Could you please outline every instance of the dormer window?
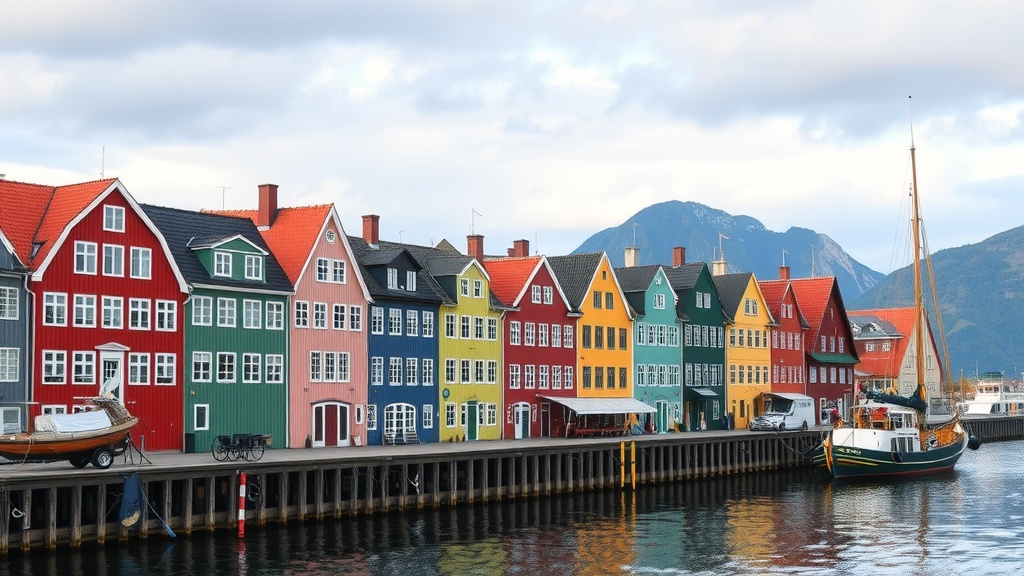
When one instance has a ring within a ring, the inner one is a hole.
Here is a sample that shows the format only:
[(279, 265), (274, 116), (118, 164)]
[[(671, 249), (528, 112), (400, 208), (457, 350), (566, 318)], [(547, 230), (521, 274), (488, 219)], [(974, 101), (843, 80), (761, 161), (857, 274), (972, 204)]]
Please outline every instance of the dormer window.
[(417, 288), (417, 272), (411, 270), (406, 272), (406, 282), (405, 289), (406, 291), (415, 292)]
[(263, 280), (263, 257), (258, 255), (246, 255), (245, 260), (245, 278), (252, 280)]
[(230, 277), (232, 274), (232, 254), (227, 252), (221, 252), (219, 251), (214, 253), (214, 276), (221, 276)]
[(398, 270), (395, 268), (387, 268), (387, 285), (388, 289), (398, 289)]
[(124, 225), (125, 211), (123, 207), (113, 206), (104, 206), (104, 213), (103, 230), (124, 233)]

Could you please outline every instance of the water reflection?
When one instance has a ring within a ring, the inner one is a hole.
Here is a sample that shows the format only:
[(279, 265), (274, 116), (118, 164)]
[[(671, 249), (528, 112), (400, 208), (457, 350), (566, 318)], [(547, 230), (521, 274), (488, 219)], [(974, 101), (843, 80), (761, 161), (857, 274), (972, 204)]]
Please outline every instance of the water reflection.
[(66, 576), (148, 574), (313, 574), (564, 575), (645, 574), (997, 574), (1016, 573), (1024, 551), (1024, 473), (1014, 464), (1024, 443), (991, 444), (963, 459), (955, 473), (923, 479), (837, 484), (811, 471), (795, 471), (686, 482), (629, 492), (611, 491), (352, 518), (320, 523), (291, 523), (259, 530), (251, 525), (243, 543), (228, 531), (169, 540), (161, 533), (143, 541), (84, 547), (76, 551), (9, 553), (6, 574), (61, 574)]

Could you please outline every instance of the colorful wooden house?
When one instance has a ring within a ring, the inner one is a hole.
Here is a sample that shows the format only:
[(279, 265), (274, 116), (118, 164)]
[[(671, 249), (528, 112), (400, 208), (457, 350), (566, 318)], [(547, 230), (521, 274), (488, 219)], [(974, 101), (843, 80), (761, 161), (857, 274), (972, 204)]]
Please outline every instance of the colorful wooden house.
[(770, 331), (776, 324), (761, 292), (756, 279), (752, 273), (736, 273), (714, 276), (713, 278), (722, 302), (726, 332), (727, 398), (731, 424), (738, 428), (747, 427), (750, 421), (761, 413), (763, 394), (771, 391), (770, 378), (771, 353), (769, 337)]
[(182, 334), (179, 314), (187, 292), (184, 279), (170, 256), (165, 239), (122, 184), (114, 178), (86, 183), (57, 187), (5, 182), (1, 185), (13, 196), (3, 202), (3, 212), (15, 210), (16, 217), (4, 220), (4, 235), (8, 238), (19, 261), (31, 271), (32, 311), (33, 332), (31, 408), (28, 417), (44, 413), (64, 413), (87, 409), (84, 398), (108, 394), (118, 399), (140, 422), (132, 431), (137, 443), (152, 451), (182, 448)]
[(819, 423), (828, 424), (833, 410), (844, 415), (853, 400), (854, 368), (859, 360), (846, 310), (835, 277), (820, 277), (818, 278), (792, 279), (791, 284), (799, 307), (809, 327), (804, 348), (807, 366), (807, 395), (817, 399), (819, 406)]
[(576, 352), (572, 345), (577, 319), (544, 256), (529, 256), (529, 241), (517, 239), (507, 258), (485, 258), (484, 266), (491, 279), (491, 289), (507, 308), (503, 324), (504, 369), (505, 381), (502, 413), (504, 438), (517, 438), (565, 436), (565, 423), (562, 410), (551, 410), (552, 398), (575, 397), (574, 376)]
[[(289, 361), (288, 354), (289, 296), (294, 290), (286, 274), (250, 219), (146, 205), (144, 209), (166, 239), (174, 259), (188, 284), (189, 297), (183, 311), (185, 369), (184, 376), (185, 451), (206, 451), (218, 434), (255, 433), (271, 435), (276, 446), (287, 445), (287, 421)], [(291, 319), (294, 325), (312, 321), (309, 315), (299, 315)]]
[(779, 280), (759, 281), (761, 291), (764, 296), (770, 312), (778, 324), (771, 327), (771, 392), (807, 394), (805, 357), (803, 349), (806, 331), (810, 328), (804, 319), (789, 279), (789, 268), (782, 265)]
[(348, 237), (372, 301), (367, 326), (369, 367), (368, 414), (372, 417), (367, 430), (367, 441), (371, 444), (423, 442), (439, 442), (441, 425), (438, 420), (438, 321), (442, 290), (418, 260), (405, 248), (384, 246), (379, 237), (379, 215), (365, 215), (363, 219), (363, 237)]
[(596, 419), (599, 428), (613, 428), (626, 425), (631, 414), (649, 414), (656, 409), (634, 399), (633, 374), (632, 344), (633, 316), (606, 253), (586, 253), (552, 257), (548, 260), (558, 282), (562, 287), (573, 312), (580, 315), (575, 345), (577, 357), (576, 379), (577, 399), (554, 399), (571, 412), (567, 417), (573, 419), (579, 433), (581, 424), (591, 427), (586, 421)]
[(627, 254), (627, 267), (615, 269), (615, 273), (635, 317), (633, 328), (634, 351), (633, 355), (634, 397), (648, 405), (656, 407), (657, 412), (642, 421), (644, 429), (662, 433), (676, 430), (676, 424), (681, 412), (682, 392), (682, 368), (681, 323), (677, 310), (676, 294), (662, 266), (629, 266), (629, 261), (636, 261)]
[(726, 408), (725, 367), (725, 342), (722, 304), (709, 267), (704, 263), (686, 263), (684, 247), (674, 247), (673, 252), (673, 266), (664, 270), (677, 296), (677, 314), (682, 320), (683, 413), (678, 425), (681, 429), (688, 431), (700, 430), (702, 425), (707, 429), (721, 429), (721, 420)]
[[(860, 394), (866, 391), (893, 392), (909, 397), (916, 389), (916, 340), (915, 331), (918, 327), (915, 308), (911, 307), (901, 308), (847, 311), (848, 317), (859, 362), (855, 365), (855, 375)], [(942, 397), (940, 386), (942, 375), (942, 365), (930, 323), (925, 325), (928, 331), (925, 340), (925, 384), (927, 396), (931, 404), (941, 403)]]
[[(20, 193), (21, 184), (0, 179), (0, 206), (4, 207), (0, 212), (0, 433), (11, 434), (26, 431), (32, 381), (31, 366), (31, 352), (32, 314), (29, 287), (29, 270), (20, 259), (12, 241), (6, 236), (30, 231), (16, 223), (20, 220), (39, 222), (40, 218), (39, 212), (46, 206), (41, 202), (23, 202)], [(31, 242), (22, 237), (23, 245), (28, 246)]]
[(248, 218), (255, 224), (294, 287), (293, 316), (306, 321), (289, 323), (288, 447), (317, 447), (350, 446), (366, 439), (365, 412), (367, 393), (368, 362), (365, 312), (371, 299), (334, 205), (324, 205), (278, 208), (278, 186), (272, 184), (259, 185), (258, 210), (213, 211), (220, 214)]

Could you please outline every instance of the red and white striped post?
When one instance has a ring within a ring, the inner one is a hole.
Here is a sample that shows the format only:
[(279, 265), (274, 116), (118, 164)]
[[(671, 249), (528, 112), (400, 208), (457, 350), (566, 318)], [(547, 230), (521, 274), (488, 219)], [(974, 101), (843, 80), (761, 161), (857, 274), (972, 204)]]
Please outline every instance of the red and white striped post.
[(238, 512), (238, 537), (243, 539), (244, 535), (246, 498), (246, 473), (239, 471), (239, 489)]

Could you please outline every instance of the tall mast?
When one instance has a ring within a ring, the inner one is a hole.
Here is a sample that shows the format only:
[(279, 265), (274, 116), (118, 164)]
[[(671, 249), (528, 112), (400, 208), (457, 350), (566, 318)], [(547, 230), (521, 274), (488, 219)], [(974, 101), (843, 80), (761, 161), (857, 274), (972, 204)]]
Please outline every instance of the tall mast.
[(916, 169), (915, 148), (912, 140), (910, 151), (912, 168), (912, 186), (911, 190), (912, 206), (912, 231), (914, 246), (914, 259), (913, 264), (915, 309), (917, 320), (917, 326), (915, 331), (916, 361), (916, 374), (918, 388), (924, 385), (924, 332), (926, 325), (923, 307), (923, 302), (921, 282), (921, 254), (920, 221)]

